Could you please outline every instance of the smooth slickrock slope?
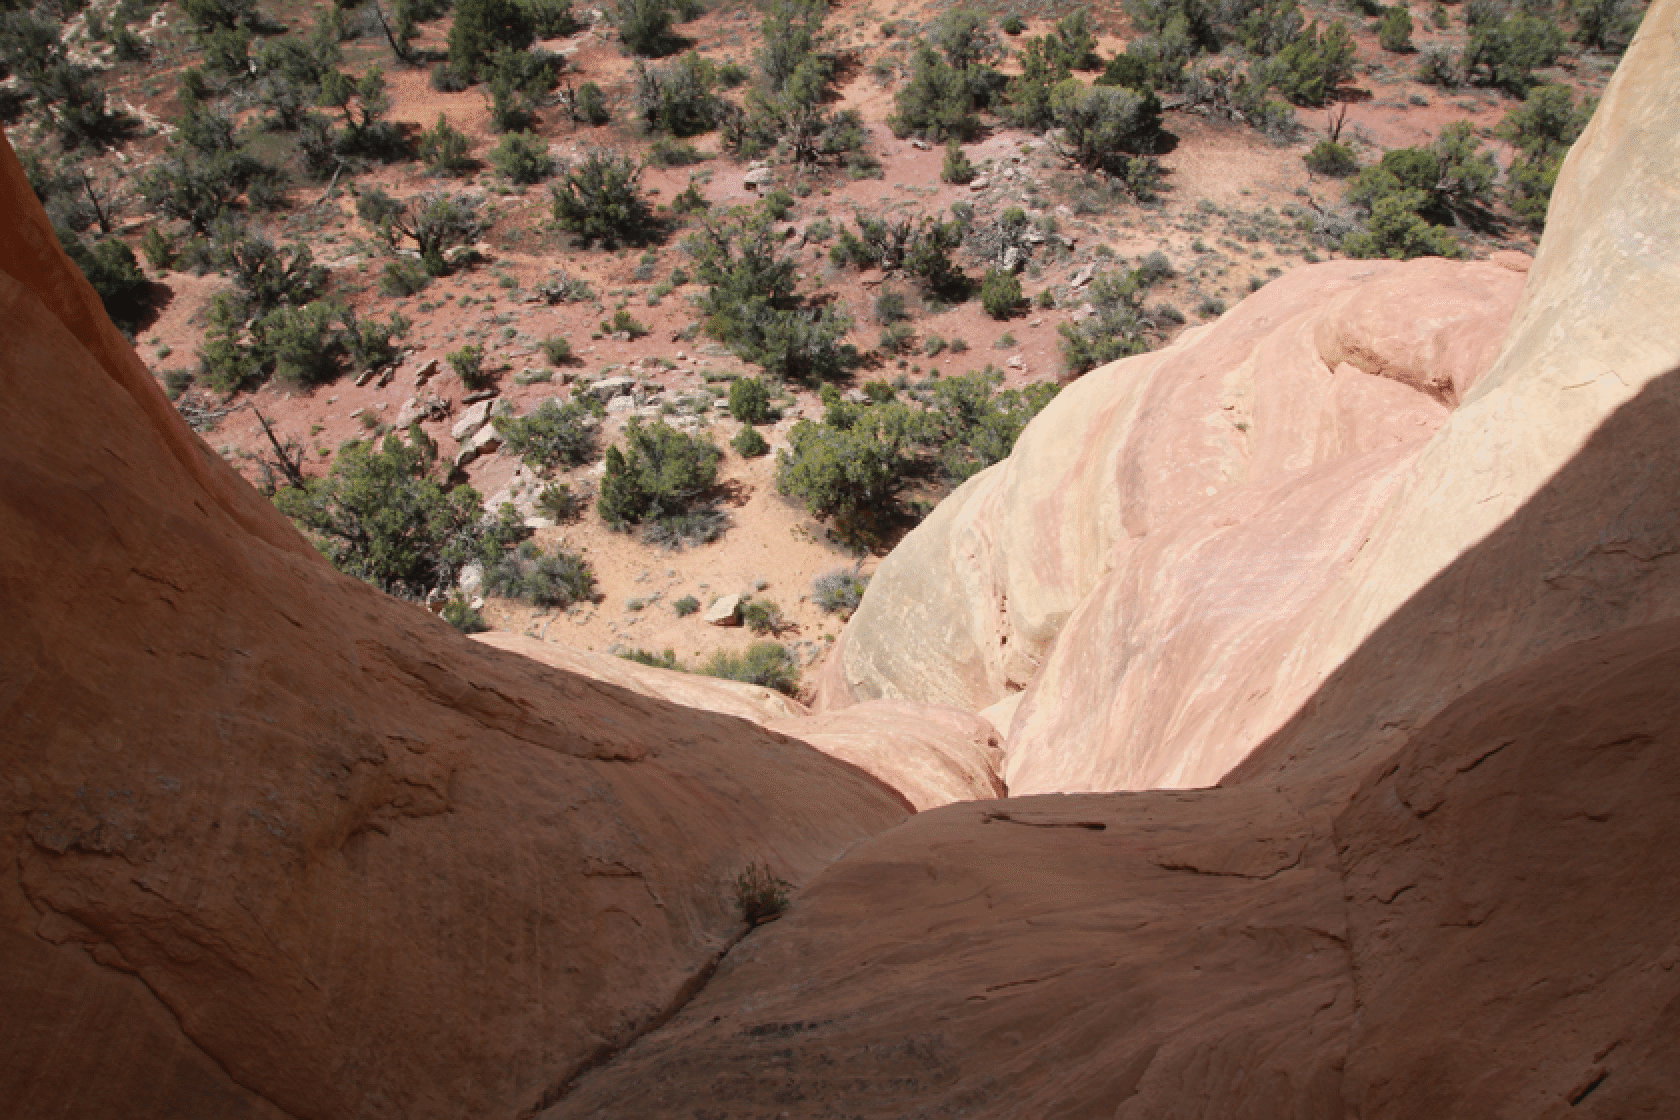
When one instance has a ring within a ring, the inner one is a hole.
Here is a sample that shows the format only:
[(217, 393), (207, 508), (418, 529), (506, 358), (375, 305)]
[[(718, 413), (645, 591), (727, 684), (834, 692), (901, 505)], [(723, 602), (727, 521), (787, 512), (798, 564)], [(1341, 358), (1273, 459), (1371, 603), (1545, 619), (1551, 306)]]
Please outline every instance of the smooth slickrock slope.
[[(1180, 622), (1213, 636), (1193, 641), (1167, 625), (1136, 656), (1184, 717), (1105, 726), (1073, 705), (1103, 709), (1125, 676), (1128, 616), (1075, 603), (1014, 720), (1009, 772), (1049, 783), (1065, 773), (1123, 781), (1242, 759), (1215, 789), (1020, 797), (930, 811), (871, 841), (817, 878), (785, 920), (750, 937), (680, 1016), (580, 1083), (545, 1116), (932, 1117), (1656, 1118), (1680, 1114), (1680, 730), (1680, 282), (1680, 2), (1663, 0), (1653, 9), (1560, 181), (1550, 225), (1502, 349), (1433, 438), (1372, 500), (1359, 545), (1308, 580), (1310, 593), (1268, 662), (1234, 660), (1216, 690), (1221, 624), (1185, 611)], [(1256, 526), (1268, 508), (1288, 533), (1287, 496), (1261, 494), (1234, 524), (1275, 564), (1285, 557)], [(1057, 656), (1086, 662), (1085, 692), (1047, 693)], [(946, 662), (983, 700), (991, 659)], [(1014, 553), (974, 545), (966, 572), (1015, 563)], [(1266, 736), (1268, 687), (1300, 698)], [(984, 635), (978, 607), (945, 633)], [(1212, 347), (1242, 309), (1189, 345)], [(1093, 561), (1086, 593), (1114, 575)], [(1035, 718), (1060, 731), (1028, 741)]]
[(814, 717), (797, 701), (764, 687), (649, 666), (507, 632), (476, 634), (475, 641), (641, 694), (701, 710), (746, 718), (854, 765), (889, 786), (918, 811), (962, 800), (990, 799), (1003, 795), (1001, 738), (986, 720), (955, 708), (902, 701), (875, 701)]
[(743, 720), (677, 706), (471, 643), (426, 613), (338, 574), (185, 427), (59, 249), (9, 147), (0, 151), (0, 389), (9, 425), (0, 449), (0, 587), (8, 612), (0, 651), (0, 1009), (0, 1109), (9, 1117), (505, 1117), (536, 1106), (582, 1064), (666, 1014), (739, 930), (730, 884), (751, 860), (799, 883), (860, 840), (904, 819), (903, 799), (857, 769)]
[[(1119, 582), (1181, 581), (1147, 592), (1163, 620), (1180, 604), (1222, 628), (1238, 603), (1249, 608), (1226, 641), (1239, 659), (1248, 645), (1287, 628), (1312, 597), (1300, 581), (1323, 582), (1356, 543), (1376, 506), (1467, 388), (1492, 363), (1524, 278), (1509, 267), (1423, 262), (1338, 262), (1296, 270), (1245, 301), (1215, 325), (1187, 332), (1172, 348), (1105, 366), (1073, 383), (1029, 427), (1009, 459), (970, 481), (884, 561), (823, 680), (825, 706), (879, 696), (933, 700), (979, 710), (1032, 683), (1070, 616), (1090, 597)], [(1234, 604), (1196, 602), (1210, 565), (1230, 566), (1235, 552), (1244, 586), (1225, 588)], [(1126, 654), (1102, 659), (1126, 666)]]

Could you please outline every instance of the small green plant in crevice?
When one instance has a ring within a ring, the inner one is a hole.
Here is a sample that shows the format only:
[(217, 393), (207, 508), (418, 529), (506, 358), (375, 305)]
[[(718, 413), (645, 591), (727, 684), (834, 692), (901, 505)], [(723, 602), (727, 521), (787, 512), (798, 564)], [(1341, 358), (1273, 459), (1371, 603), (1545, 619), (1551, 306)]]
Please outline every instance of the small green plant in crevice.
[(686, 617), (698, 612), (701, 605), (698, 599), (690, 594), (677, 600), (673, 604), (673, 609), (678, 617)]
[(743, 920), (752, 926), (775, 919), (784, 913), (789, 903), (790, 884), (770, 874), (768, 867), (751, 862), (737, 878), (735, 884), (735, 901)]

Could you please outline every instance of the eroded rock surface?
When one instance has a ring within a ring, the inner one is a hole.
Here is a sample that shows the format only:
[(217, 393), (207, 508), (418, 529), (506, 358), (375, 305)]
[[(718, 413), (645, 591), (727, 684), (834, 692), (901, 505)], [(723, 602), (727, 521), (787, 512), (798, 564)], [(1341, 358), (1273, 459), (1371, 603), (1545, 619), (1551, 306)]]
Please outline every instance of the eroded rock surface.
[(10, 148), (0, 150), (0, 390), (10, 423), (0, 450), (0, 585), (7, 603), (7, 639), (0, 647), (0, 843), (8, 870), (0, 882), (0, 1092), (7, 1116), (348, 1117), (510, 1116), (540, 1104), (580, 1066), (666, 1015), (742, 927), (734, 910), (733, 877), (755, 860), (795, 883), (908, 812), (898, 796), (854, 767), (737, 718), (684, 708), (472, 643), (426, 613), (337, 573), (186, 427), (58, 247)]

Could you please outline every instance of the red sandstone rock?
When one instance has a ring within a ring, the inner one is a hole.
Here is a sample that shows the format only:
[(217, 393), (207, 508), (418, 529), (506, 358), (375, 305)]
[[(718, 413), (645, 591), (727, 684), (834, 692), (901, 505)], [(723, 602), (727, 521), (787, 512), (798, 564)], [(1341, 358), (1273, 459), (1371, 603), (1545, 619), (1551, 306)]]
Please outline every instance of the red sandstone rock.
[(9, 147), (0, 151), (0, 391), (10, 423), (0, 450), (0, 529), (8, 632), (0, 655), (0, 836), (9, 869), (0, 891), (0, 1101), (7, 1116), (306, 1117), (314, 1118), (508, 1116), (535, 1106), (584, 1063), (659, 1019), (742, 927), (733, 909), (732, 879), (750, 861), (799, 884), (854, 843), (907, 815), (899, 797), (853, 767), (736, 718), (684, 709), (468, 642), (429, 614), (337, 573), (183, 424), (60, 251)]

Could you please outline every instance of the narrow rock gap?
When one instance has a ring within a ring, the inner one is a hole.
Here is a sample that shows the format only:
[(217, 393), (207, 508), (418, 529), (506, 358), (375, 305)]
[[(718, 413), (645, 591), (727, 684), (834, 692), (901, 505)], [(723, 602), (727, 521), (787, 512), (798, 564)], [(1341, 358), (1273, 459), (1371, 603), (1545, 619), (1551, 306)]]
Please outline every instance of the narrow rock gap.
[(531, 1120), (540, 1113), (560, 1103), (571, 1093), (586, 1074), (609, 1063), (644, 1037), (662, 1027), (683, 1010), (708, 984), (725, 958), (757, 926), (748, 926), (735, 935), (706, 961), (702, 966), (678, 991), (670, 1004), (621, 1041), (604, 1043), (574, 1066), (542, 1093), (532, 1106), (517, 1113), (517, 1120)]

